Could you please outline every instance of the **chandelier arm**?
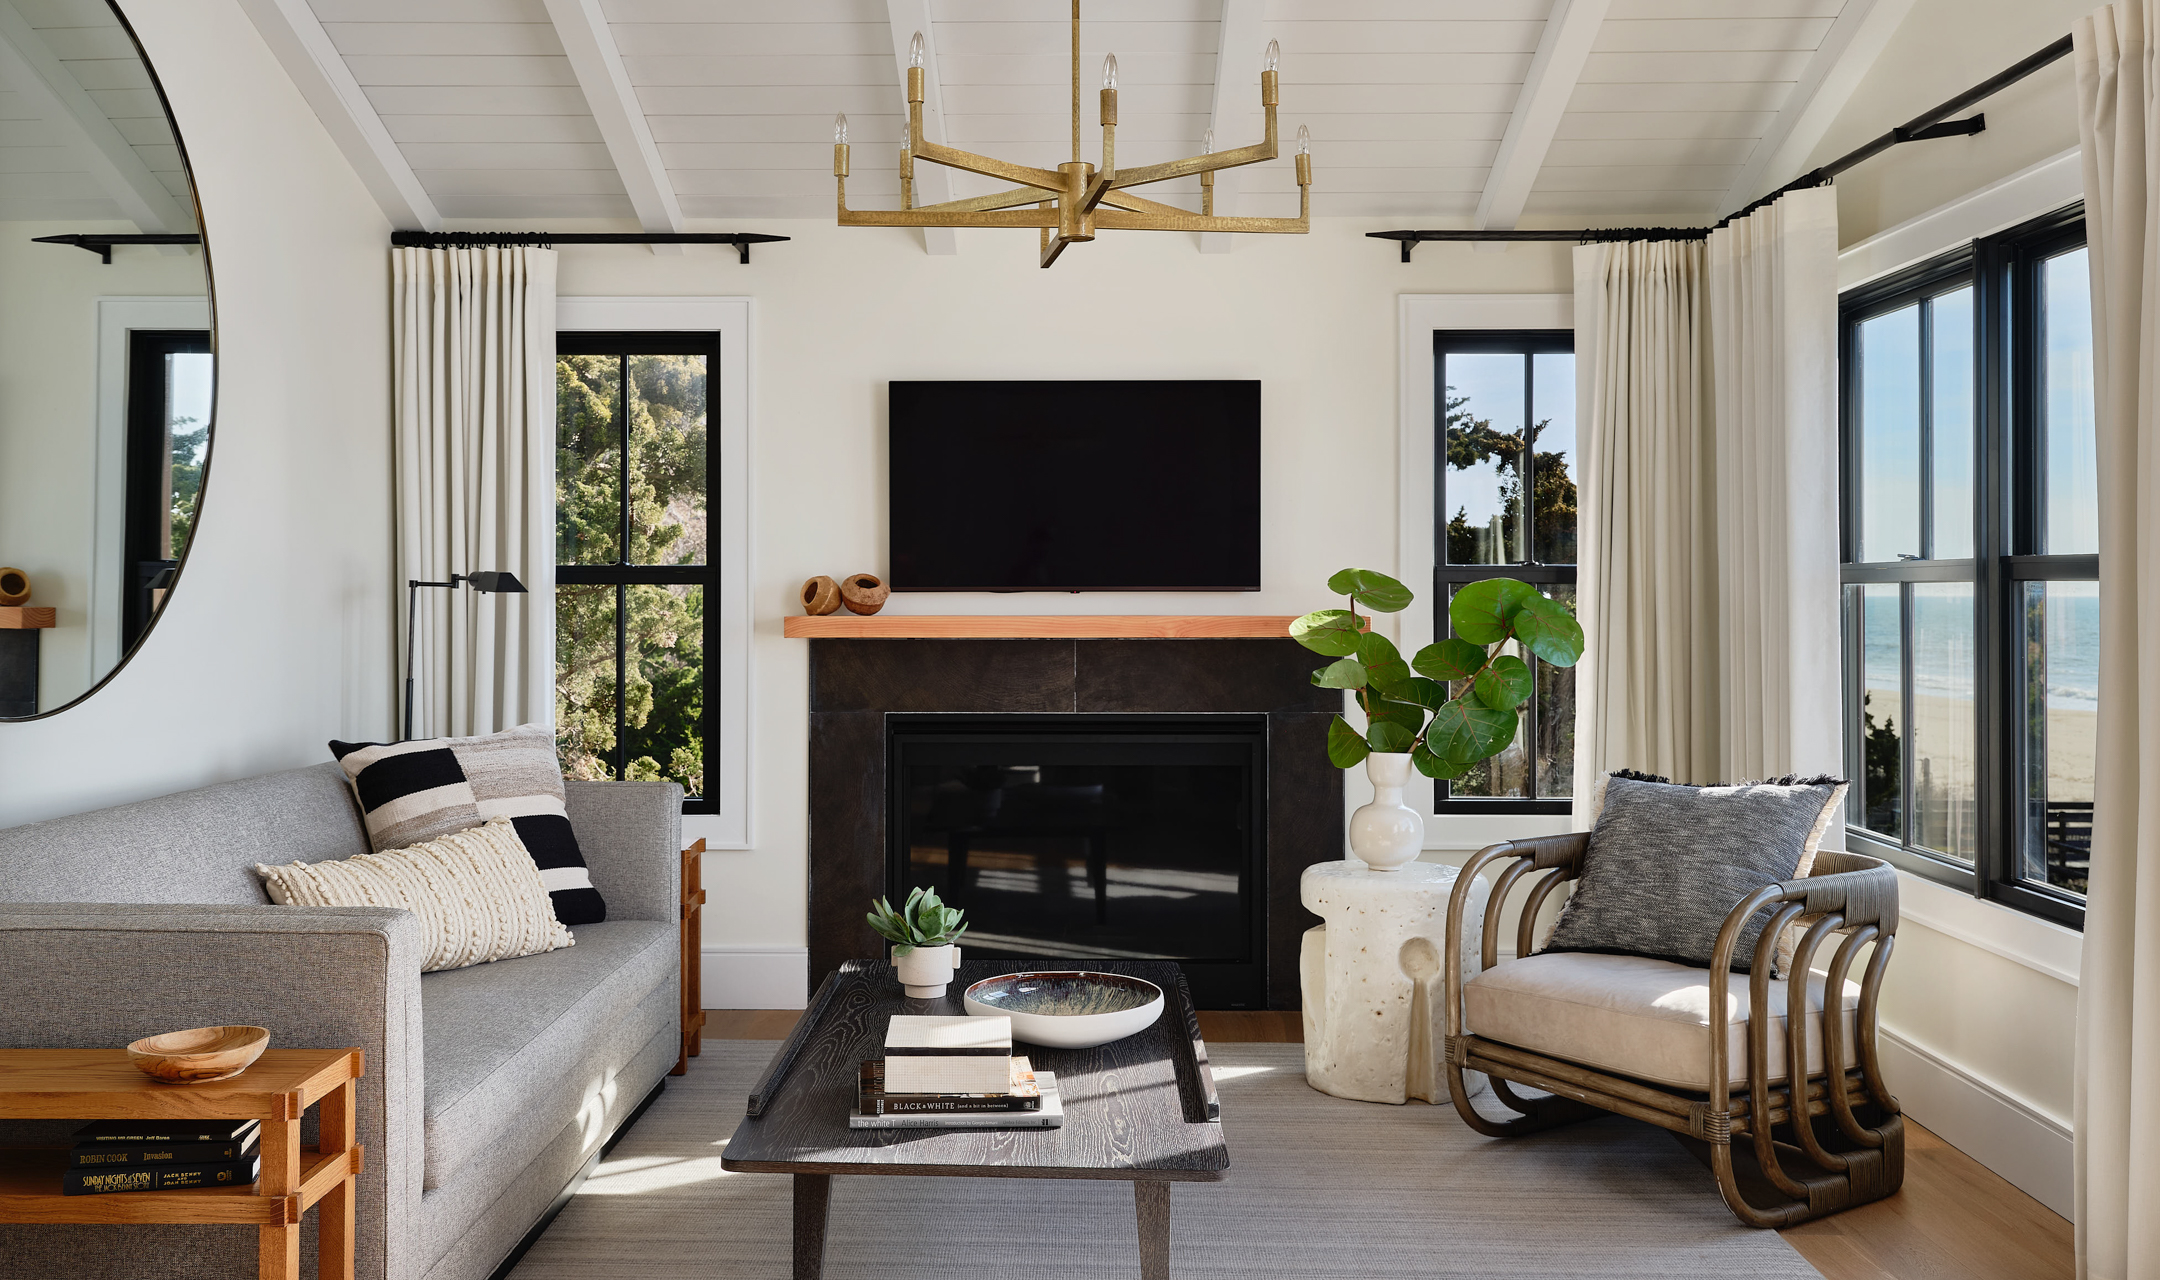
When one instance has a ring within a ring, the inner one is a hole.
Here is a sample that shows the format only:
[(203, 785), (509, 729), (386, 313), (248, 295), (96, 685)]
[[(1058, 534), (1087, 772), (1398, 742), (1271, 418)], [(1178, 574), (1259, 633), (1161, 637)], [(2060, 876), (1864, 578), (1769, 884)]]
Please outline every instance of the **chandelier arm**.
[(1053, 227), (1057, 225), (1056, 208), (987, 211), (967, 213), (938, 212), (921, 208), (902, 210), (854, 210), (843, 207), (839, 212), (840, 225), (904, 227), (999, 227), (1014, 228)]
[(1228, 151), (1221, 151), (1159, 164), (1119, 170), (1110, 185), (1115, 188), (1123, 188), (1277, 159), (1278, 149), (1272, 140)]
[(1052, 192), (1062, 192), (1065, 186), (1064, 178), (1054, 171), (1015, 164), (922, 140), (914, 153), (916, 158)]
[(1304, 233), (1309, 231), (1309, 215), (1292, 218), (1276, 218), (1209, 216), (1178, 210), (1175, 216), (1154, 213), (1138, 214), (1107, 208), (1094, 214), (1095, 227), (1106, 230), (1272, 233)]
[(1103, 196), (1101, 203), (1115, 209), (1121, 209), (1129, 212), (1165, 215), (1188, 216), (1192, 212), (1181, 207), (1149, 200), (1120, 191), (1110, 191)]
[(1002, 192), (914, 207), (916, 211), (980, 212), (1010, 208), (1039, 203), (1048, 193), (1041, 189), (1032, 187), (1019, 187)]

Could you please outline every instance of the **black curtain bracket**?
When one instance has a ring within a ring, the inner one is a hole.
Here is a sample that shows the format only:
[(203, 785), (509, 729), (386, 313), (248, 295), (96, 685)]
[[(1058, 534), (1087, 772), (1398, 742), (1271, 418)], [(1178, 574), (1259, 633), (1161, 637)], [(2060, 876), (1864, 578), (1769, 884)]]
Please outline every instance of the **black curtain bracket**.
[(552, 248), (561, 245), (638, 244), (731, 245), (737, 249), (741, 265), (749, 263), (751, 244), (785, 242), (792, 237), (757, 233), (567, 233), (545, 232), (467, 232), (443, 233), (393, 230), (390, 243), (395, 247), (413, 247), (434, 249), (521, 246)]

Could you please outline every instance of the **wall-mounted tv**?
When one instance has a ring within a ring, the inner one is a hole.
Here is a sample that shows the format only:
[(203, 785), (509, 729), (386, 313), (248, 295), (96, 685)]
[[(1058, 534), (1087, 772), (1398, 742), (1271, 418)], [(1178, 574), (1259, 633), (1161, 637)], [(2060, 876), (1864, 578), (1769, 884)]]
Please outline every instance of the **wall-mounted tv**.
[(1161, 381), (895, 381), (889, 387), (890, 586), (898, 591), (1251, 591), (1260, 589), (1260, 384), (1257, 380)]

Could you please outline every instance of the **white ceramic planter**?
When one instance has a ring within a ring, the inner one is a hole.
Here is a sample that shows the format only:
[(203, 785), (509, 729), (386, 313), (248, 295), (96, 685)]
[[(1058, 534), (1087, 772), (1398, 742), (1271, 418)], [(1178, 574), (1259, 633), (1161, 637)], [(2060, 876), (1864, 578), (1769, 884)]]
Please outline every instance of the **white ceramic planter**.
[(1423, 844), (1424, 826), (1420, 813), (1403, 803), (1402, 792), (1412, 770), (1410, 753), (1375, 753), (1366, 758), (1366, 770), (1375, 790), (1375, 800), (1357, 809), (1351, 817), (1349, 832), (1352, 853), (1375, 871), (1393, 871), (1417, 859)]
[(905, 955), (898, 954), (899, 948), (894, 948), (893, 964), (907, 996), (914, 998), (935, 998), (943, 996), (960, 962), (960, 947), (948, 944), (940, 947), (918, 947), (910, 949)]

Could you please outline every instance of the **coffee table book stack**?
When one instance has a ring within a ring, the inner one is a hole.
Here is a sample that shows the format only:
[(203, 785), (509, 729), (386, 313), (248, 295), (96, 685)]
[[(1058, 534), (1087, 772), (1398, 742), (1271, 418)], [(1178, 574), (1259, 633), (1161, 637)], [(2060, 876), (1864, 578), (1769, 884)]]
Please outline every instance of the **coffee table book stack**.
[(1037, 1074), (1026, 1057), (1013, 1056), (1010, 1018), (895, 1014), (888, 1021), (884, 1042), (885, 1057), (861, 1063), (855, 1107), (847, 1119), (850, 1129), (1041, 1129), (1059, 1127), (1064, 1119), (1052, 1073)]
[(61, 1185), (63, 1195), (175, 1190), (254, 1184), (259, 1170), (259, 1120), (198, 1121), (94, 1121), (77, 1131)]

